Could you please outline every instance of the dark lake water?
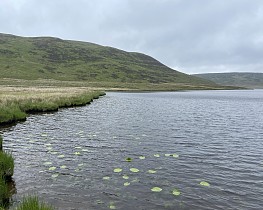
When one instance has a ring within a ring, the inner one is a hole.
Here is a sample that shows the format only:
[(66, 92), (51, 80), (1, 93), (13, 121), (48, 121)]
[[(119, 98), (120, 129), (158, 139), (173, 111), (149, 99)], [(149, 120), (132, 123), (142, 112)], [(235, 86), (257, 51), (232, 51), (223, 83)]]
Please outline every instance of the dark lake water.
[[(247, 91), (203, 91), (181, 92), (145, 93), (116, 93), (110, 92), (105, 96), (84, 107), (63, 109), (56, 113), (30, 116), (26, 122), (20, 123), (13, 127), (0, 130), (5, 139), (4, 148), (12, 152), (15, 158), (15, 179), (17, 194), (13, 196), (13, 202), (17, 202), (26, 194), (37, 194), (42, 199), (52, 204), (61, 210), (112, 209), (130, 210), (139, 209), (151, 210), (164, 209), (236, 209), (240, 210), (263, 209), (263, 90), (249, 90)], [(152, 192), (153, 187), (162, 188), (161, 192)], [(202, 186), (199, 182), (207, 182), (211, 186)], [(131, 158), (132, 162), (127, 162), (125, 158)]]

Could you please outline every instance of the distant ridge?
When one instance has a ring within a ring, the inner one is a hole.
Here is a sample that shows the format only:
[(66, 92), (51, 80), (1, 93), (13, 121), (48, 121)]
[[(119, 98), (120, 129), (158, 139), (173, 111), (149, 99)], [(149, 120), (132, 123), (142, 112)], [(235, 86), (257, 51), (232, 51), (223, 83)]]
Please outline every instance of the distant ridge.
[(22, 37), (0, 33), (0, 78), (7, 78), (28, 80), (45, 79), (50, 79), (62, 81), (76, 81), (108, 83), (114, 83), (125, 84), (129, 83), (162, 84), (170, 83), (179, 84), (190, 87), (200, 86), (207, 87), (219, 87), (215, 83), (204, 79), (182, 73), (172, 69), (164, 65), (155, 59), (147, 55), (141, 53), (129, 52), (110, 47), (101, 46), (96, 44), (85, 42), (64, 40), (52, 37)]
[(213, 81), (214, 82), (220, 85), (231, 86), (236, 86), (250, 88), (263, 88), (263, 73), (254, 73), (244, 72), (246, 73), (240, 72), (232, 72), (230, 73), (216, 73), (198, 74), (194, 74), (194, 76)]

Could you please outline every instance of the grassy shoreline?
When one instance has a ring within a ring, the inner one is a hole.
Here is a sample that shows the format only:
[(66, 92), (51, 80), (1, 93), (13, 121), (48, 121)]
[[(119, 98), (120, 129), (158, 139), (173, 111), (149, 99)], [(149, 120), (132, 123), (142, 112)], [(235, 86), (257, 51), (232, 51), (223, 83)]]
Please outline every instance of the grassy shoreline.
[(90, 103), (95, 99), (99, 98), (101, 96), (106, 94), (101, 91), (95, 91), (91, 89), (84, 88), (64, 87), (0, 87), (0, 126), (26, 120), (27, 115), (34, 113), (51, 112), (56, 111), (60, 108), (72, 107), (77, 106), (83, 106)]

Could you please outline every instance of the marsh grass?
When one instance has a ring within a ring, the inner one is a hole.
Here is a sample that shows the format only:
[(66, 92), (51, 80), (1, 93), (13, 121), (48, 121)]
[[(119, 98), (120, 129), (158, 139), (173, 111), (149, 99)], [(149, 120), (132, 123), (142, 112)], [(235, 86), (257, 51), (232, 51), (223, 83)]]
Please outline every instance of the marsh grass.
[(0, 152), (2, 152), (3, 148), (3, 139), (1, 135), (0, 136)]
[(33, 196), (29, 196), (31, 197), (24, 198), (22, 202), (15, 208), (12, 210), (53, 210), (55, 209), (51, 206), (43, 202), (40, 202), (38, 198), (39, 197)]
[(86, 88), (62, 87), (51, 88), (43, 87), (0, 87), (0, 124), (9, 123), (25, 120), (28, 113), (45, 112), (57, 111), (60, 108), (64, 107), (81, 106), (85, 105), (89, 103), (94, 99), (104, 94), (103, 92), (91, 90)]
[(14, 159), (11, 153), (5, 152), (1, 151), (3, 152), (0, 152), (0, 177), (7, 180), (11, 180), (12, 175), (13, 177), (14, 169)]
[(5, 180), (1, 175), (0, 178), (0, 209), (7, 205), (9, 201), (10, 194), (9, 191), (8, 186)]

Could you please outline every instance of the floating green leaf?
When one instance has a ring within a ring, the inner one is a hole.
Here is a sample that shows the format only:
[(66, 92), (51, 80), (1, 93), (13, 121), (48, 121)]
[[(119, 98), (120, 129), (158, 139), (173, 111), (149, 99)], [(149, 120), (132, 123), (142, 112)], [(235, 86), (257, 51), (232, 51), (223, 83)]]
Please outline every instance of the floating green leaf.
[(103, 204), (104, 202), (100, 200), (96, 200), (96, 203), (99, 204)]
[(63, 165), (59, 167), (62, 169), (66, 169), (67, 167), (68, 166)]
[(56, 178), (60, 175), (57, 173), (55, 174), (54, 175), (53, 173), (52, 178)]
[(52, 171), (56, 169), (56, 167), (52, 166), (54, 167), (50, 167), (49, 170)]
[(165, 157), (169, 157), (173, 155), (170, 154), (165, 154)]
[(148, 174), (149, 173), (153, 174), (157, 172), (154, 170), (148, 170)]
[(153, 187), (151, 190), (151, 191), (156, 192), (161, 192), (162, 190), (162, 188), (157, 187)]
[(172, 154), (172, 155), (174, 158), (178, 158), (180, 156), (177, 154)]
[(123, 175), (123, 179), (127, 179), (125, 180), (129, 179), (129, 176), (125, 175)]
[(52, 162), (45, 162), (42, 164), (47, 165), (52, 165)]
[(160, 157), (160, 155), (158, 154), (154, 154), (154, 157)]
[(200, 185), (208, 187), (211, 185), (209, 183), (205, 181), (201, 181), (200, 184)]
[(82, 149), (83, 152), (88, 152), (90, 150), (86, 149)]
[(174, 189), (172, 192), (173, 195), (178, 196), (182, 193), (177, 189)]
[(75, 149), (81, 149), (83, 147), (79, 146), (76, 146)]
[(80, 152), (76, 152), (73, 154), (77, 155), (80, 155)]
[(128, 157), (126, 159), (127, 162), (131, 162), (132, 160), (132, 158)]
[(140, 156), (139, 159), (143, 160), (144, 158), (145, 160), (145, 156)]
[(58, 158), (64, 158), (66, 156), (64, 155), (58, 155)]
[(103, 176), (103, 180), (109, 180), (111, 178), (109, 176), (105, 176), (104, 178)]
[(123, 171), (122, 170), (121, 168), (115, 168), (114, 171), (115, 173), (119, 173)]
[(135, 168), (130, 168), (130, 171), (135, 173), (139, 172), (139, 169)]
[(108, 207), (111, 209), (116, 209), (116, 206), (112, 204)]
[(129, 182), (125, 182), (124, 185), (125, 186), (129, 186), (131, 184)]
[(130, 182), (133, 182), (131, 183), (139, 182), (139, 180), (140, 179), (136, 178)]
[(51, 146), (53, 144), (50, 143), (48, 143), (44, 145), (48, 146)]

